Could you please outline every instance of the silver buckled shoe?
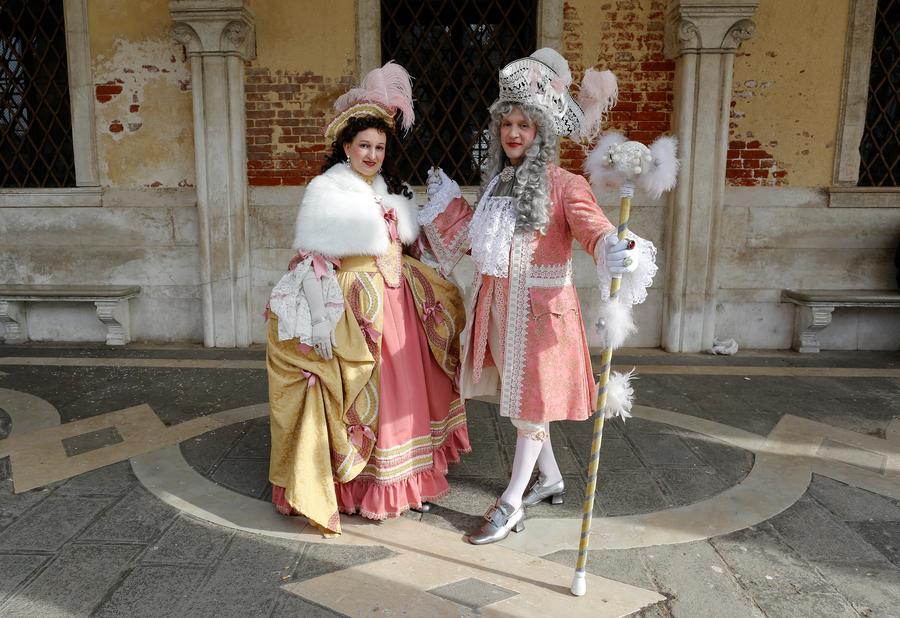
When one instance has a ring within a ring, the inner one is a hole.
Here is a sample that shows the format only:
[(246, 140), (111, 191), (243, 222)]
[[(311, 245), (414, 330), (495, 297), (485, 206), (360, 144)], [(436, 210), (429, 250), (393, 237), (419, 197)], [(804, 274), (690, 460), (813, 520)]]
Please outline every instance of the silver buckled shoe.
[(557, 482), (549, 485), (543, 485), (541, 479), (538, 478), (523, 498), (523, 506), (533, 506), (544, 500), (550, 499), (551, 504), (556, 505), (562, 504), (566, 490), (563, 478)]
[(479, 545), (497, 542), (506, 538), (511, 530), (517, 532), (524, 530), (524, 509), (521, 505), (518, 509), (497, 499), (496, 503), (488, 509), (484, 516), (485, 521), (477, 532), (466, 536), (465, 540), (472, 544)]

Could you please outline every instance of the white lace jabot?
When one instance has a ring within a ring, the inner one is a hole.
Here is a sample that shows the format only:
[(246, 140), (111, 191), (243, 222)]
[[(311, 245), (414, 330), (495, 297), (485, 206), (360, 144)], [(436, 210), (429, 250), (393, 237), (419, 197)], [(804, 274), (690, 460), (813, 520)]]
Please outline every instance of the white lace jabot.
[(513, 197), (495, 197), (491, 195), (500, 177), (495, 176), (486, 188), (472, 218), (469, 230), (471, 255), (478, 268), (480, 273), (497, 277), (508, 277), (510, 250), (515, 227), (515, 210)]

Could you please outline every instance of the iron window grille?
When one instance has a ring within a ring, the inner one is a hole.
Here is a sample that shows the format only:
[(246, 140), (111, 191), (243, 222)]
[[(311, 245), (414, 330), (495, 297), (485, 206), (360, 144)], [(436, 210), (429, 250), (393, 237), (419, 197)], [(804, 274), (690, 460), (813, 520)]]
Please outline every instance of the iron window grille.
[(0, 3), (0, 176), (0, 188), (51, 188), (76, 186), (71, 125), (63, 0), (6, 0)]
[(865, 128), (860, 148), (861, 161), (858, 186), (900, 186), (900, 0), (878, 0), (877, 5), (870, 73)]
[(402, 139), (391, 156), (401, 177), (414, 184), (424, 184), (428, 166), (435, 165), (442, 167), (448, 175), (465, 185), (478, 185), (488, 146), (487, 127), (489, 120), (488, 109), (498, 95), (498, 72), (506, 63), (535, 51), (537, 37), (537, 0), (463, 0), (455, 2), (440, 0), (383, 0), (381, 4), (381, 49), (383, 61), (394, 60), (405, 67), (412, 77), (417, 121), (409, 135)]

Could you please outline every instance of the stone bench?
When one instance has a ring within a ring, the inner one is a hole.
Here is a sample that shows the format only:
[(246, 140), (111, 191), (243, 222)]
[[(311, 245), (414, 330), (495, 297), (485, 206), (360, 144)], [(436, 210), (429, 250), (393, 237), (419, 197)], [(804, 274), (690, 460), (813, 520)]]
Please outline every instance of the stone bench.
[(893, 290), (783, 290), (781, 298), (782, 302), (789, 302), (798, 306), (795, 317), (793, 349), (803, 353), (818, 353), (820, 349), (817, 334), (831, 323), (832, 315), (835, 308), (850, 307), (900, 308), (900, 292)]
[[(24, 318), (15, 319), (12, 309), (17, 305), (32, 302), (92, 302), (95, 306), (98, 319), (107, 327), (106, 344), (111, 345), (123, 345), (130, 341), (130, 324), (127, 299), (137, 296), (141, 290), (140, 286), (84, 285), (7, 285), (0, 285), (0, 322), (5, 328), (4, 342), (9, 343), (19, 343), (27, 340), (27, 330), (24, 326)], [(114, 313), (121, 303), (125, 306), (118, 317)], [(24, 316), (24, 310), (18, 314)]]

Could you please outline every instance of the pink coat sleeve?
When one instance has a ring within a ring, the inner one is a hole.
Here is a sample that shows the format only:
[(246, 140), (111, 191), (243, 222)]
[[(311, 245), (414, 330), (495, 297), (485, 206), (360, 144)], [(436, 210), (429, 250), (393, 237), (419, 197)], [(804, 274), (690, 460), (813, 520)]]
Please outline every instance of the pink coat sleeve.
[(575, 237), (589, 255), (593, 256), (597, 241), (616, 228), (606, 217), (597, 202), (588, 182), (583, 176), (573, 175), (568, 182), (565, 193), (564, 211), (570, 229)]
[(459, 197), (451, 200), (445, 209), (431, 221), (422, 225), (432, 251), (440, 266), (441, 273), (446, 277), (459, 261), (469, 250), (469, 228), (474, 211), (464, 198)]

